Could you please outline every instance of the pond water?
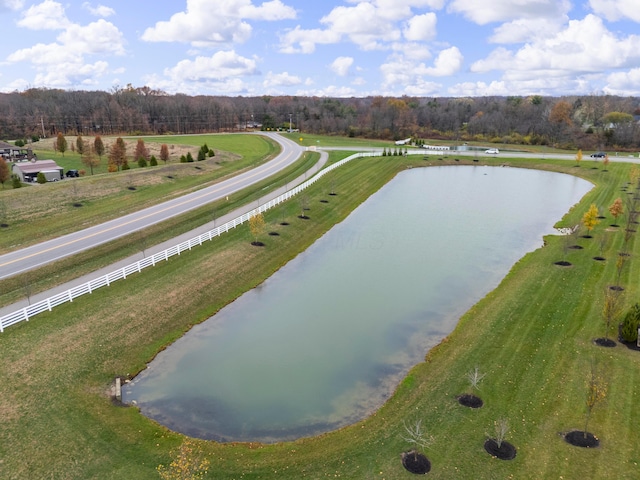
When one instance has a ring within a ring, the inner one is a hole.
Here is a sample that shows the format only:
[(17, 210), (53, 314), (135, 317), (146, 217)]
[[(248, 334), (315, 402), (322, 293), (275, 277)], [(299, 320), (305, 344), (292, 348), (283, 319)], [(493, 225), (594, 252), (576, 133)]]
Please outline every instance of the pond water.
[[(460, 316), (499, 283), (520, 257), (542, 245), (542, 235), (553, 232), (553, 226), (593, 185), (574, 176), (533, 170), (475, 166), (447, 166), (405, 170), (311, 246), (258, 287), (246, 293), (159, 354), (142, 373), (123, 389), (124, 401), (137, 403), (143, 414), (174, 430), (191, 436), (222, 441), (251, 441), (274, 442), (315, 435), (358, 421), (379, 408), (412, 366), (422, 361), (427, 351), (453, 330)], [(340, 196), (327, 198), (339, 203)]]

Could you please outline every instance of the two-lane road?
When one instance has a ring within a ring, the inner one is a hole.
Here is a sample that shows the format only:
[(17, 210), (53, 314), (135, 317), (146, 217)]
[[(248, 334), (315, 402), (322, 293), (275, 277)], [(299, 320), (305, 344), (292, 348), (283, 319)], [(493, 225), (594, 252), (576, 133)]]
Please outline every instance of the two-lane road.
[(0, 280), (91, 248), (145, 228), (239, 191), (274, 174), (298, 160), (305, 149), (294, 142), (274, 133), (263, 133), (281, 145), (282, 151), (272, 160), (256, 168), (214, 185), (119, 218), (67, 235), (0, 256)]

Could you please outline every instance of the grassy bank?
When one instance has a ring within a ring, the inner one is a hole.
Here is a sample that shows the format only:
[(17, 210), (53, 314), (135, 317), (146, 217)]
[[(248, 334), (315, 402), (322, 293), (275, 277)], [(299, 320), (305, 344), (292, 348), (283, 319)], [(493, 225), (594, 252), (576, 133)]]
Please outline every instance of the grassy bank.
[[(279, 152), (279, 146), (269, 138), (257, 135), (208, 135), (195, 137), (165, 137), (164, 142), (194, 142), (190, 148), (197, 150), (203, 143), (220, 144), (232, 150), (218, 151), (217, 155), (200, 162), (180, 163), (173, 162), (152, 167), (140, 168), (131, 160), (131, 170), (93, 175), (40, 185), (34, 184), (18, 189), (0, 189), (0, 222), (8, 224), (0, 237), (0, 254), (40, 242), (118, 217), (216, 183), (236, 174), (268, 161)], [(66, 168), (83, 169), (79, 155), (71, 153), (63, 157), (56, 157), (56, 161)], [(149, 147), (159, 144), (148, 142)], [(41, 151), (39, 157), (44, 157)]]
[[(637, 430), (640, 354), (621, 346), (609, 350), (594, 346), (592, 340), (605, 332), (601, 314), (605, 289), (615, 280), (617, 252), (622, 248), (623, 232), (607, 228), (610, 218), (595, 227), (592, 239), (580, 239), (583, 250), (571, 250), (566, 257), (573, 265), (564, 269), (553, 264), (564, 257), (562, 238), (548, 237), (546, 246), (521, 258), (498, 288), (464, 315), (455, 331), (408, 374), (393, 396), (378, 412), (360, 423), (320, 437), (273, 445), (198, 443), (211, 463), (209, 478), (223, 479), (306, 478), (411, 478), (400, 463), (400, 453), (411, 448), (401, 437), (404, 422), (420, 418), (434, 442), (426, 452), (433, 464), (431, 478), (445, 479), (636, 478), (640, 459), (635, 447), (640, 441)], [(194, 322), (201, 321), (282, 266), (403, 169), (428, 164), (420, 159), (360, 159), (336, 170), (308, 190), (311, 220), (300, 221), (297, 199), (267, 214), (268, 230), (277, 230), (281, 236), (265, 239), (265, 248), (252, 247), (248, 228), (242, 228), (129, 279), (10, 329), (0, 336), (0, 410), (3, 420), (0, 436), (0, 478), (157, 478), (156, 465), (170, 462), (170, 451), (184, 439), (141, 416), (135, 409), (115, 406), (107, 394), (115, 375), (129, 376), (143, 368), (156, 352), (181, 335)], [(629, 178), (629, 164), (610, 165), (608, 173), (592, 168), (590, 161), (577, 168), (567, 162), (511, 161), (512, 165), (576, 174), (597, 185), (563, 220), (564, 226), (577, 223), (592, 202), (604, 214)], [(606, 374), (608, 393), (604, 403), (596, 408), (588, 428), (602, 440), (599, 449), (582, 449), (565, 444), (559, 433), (583, 427), (587, 375), (592, 358)], [(495, 420), (505, 416), (511, 427), (507, 439), (519, 449), (512, 462), (491, 458), (481, 447)], [(478, 393), (485, 400), (485, 407), (473, 411), (457, 404), (455, 396), (468, 390), (466, 372), (477, 366), (487, 374)], [(639, 248), (632, 240), (632, 257), (622, 277), (626, 305), (636, 301), (639, 267), (634, 260)], [(434, 165), (467, 163), (450, 158), (429, 162)], [(599, 237), (608, 238), (602, 252)], [(606, 258), (605, 262), (592, 260), (597, 254)], [(277, 224), (285, 217), (290, 226)], [(339, 195), (328, 198), (330, 188)]]

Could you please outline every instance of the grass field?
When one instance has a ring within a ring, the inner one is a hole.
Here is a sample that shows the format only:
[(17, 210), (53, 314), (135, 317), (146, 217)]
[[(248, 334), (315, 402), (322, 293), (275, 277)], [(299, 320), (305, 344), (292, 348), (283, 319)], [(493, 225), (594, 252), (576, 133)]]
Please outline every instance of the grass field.
[[(562, 237), (547, 236), (545, 246), (523, 257), (498, 287), (464, 315), (455, 331), (408, 374), (389, 401), (367, 420), (319, 437), (272, 445), (196, 442), (210, 463), (208, 478), (223, 479), (305, 478), (392, 479), (412, 478), (400, 464), (400, 454), (412, 447), (402, 439), (403, 423), (420, 419), (434, 443), (425, 451), (434, 466), (428, 477), (440, 479), (632, 479), (638, 477), (640, 353), (619, 345), (612, 349), (597, 347), (591, 341), (605, 332), (601, 314), (605, 289), (615, 281), (617, 253), (623, 248), (623, 232), (609, 227), (610, 217), (595, 227), (592, 239), (580, 239), (583, 250), (571, 250), (566, 257), (573, 265), (564, 269), (553, 264), (564, 257)], [(170, 463), (171, 453), (184, 439), (140, 415), (135, 408), (115, 406), (108, 395), (115, 376), (133, 376), (162, 348), (245, 291), (260, 283), (405, 168), (431, 165), (475, 163), (447, 158), (427, 162), (419, 159), (385, 157), (352, 162), (332, 172), (308, 190), (311, 221), (297, 220), (298, 206), (295, 200), (266, 214), (268, 228), (281, 234), (268, 239), (263, 249), (252, 248), (249, 228), (242, 228), (120, 283), (9, 329), (0, 336), (0, 409), (3, 421), (0, 430), (0, 478), (157, 479), (156, 465)], [(629, 180), (630, 164), (612, 164), (605, 173), (586, 160), (577, 168), (572, 162), (501, 160), (501, 164), (571, 173), (592, 181), (596, 186), (560, 223), (565, 226), (577, 224), (592, 202), (603, 214)], [(587, 376), (593, 360), (607, 380), (607, 396), (594, 411), (588, 428), (602, 440), (598, 449), (582, 449), (566, 444), (560, 433), (583, 428)], [(504, 417), (510, 422), (507, 438), (519, 451), (513, 461), (500, 461), (484, 453), (483, 442), (492, 433), (494, 421)], [(638, 299), (639, 247), (632, 237), (628, 245), (632, 255), (622, 275), (626, 307)], [(456, 396), (469, 390), (466, 373), (477, 366), (486, 375), (478, 393), (486, 403), (482, 409), (472, 410), (457, 405)], [(333, 188), (339, 194), (326, 204), (320, 202)], [(605, 256), (606, 262), (593, 261), (595, 255)], [(291, 225), (277, 225), (284, 216)], [(484, 158), (480, 164), (499, 161)]]

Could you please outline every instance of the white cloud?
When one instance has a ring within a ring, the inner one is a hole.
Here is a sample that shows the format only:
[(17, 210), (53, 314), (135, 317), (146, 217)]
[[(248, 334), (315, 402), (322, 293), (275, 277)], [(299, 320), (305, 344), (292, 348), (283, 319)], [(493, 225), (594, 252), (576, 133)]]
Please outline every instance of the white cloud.
[(335, 59), (330, 66), (330, 69), (335, 73), (340, 76), (344, 76), (348, 75), (350, 69), (354, 62), (354, 59), (351, 57), (346, 57), (342, 56)]
[(521, 19), (517, 19), (511, 22), (505, 23), (495, 28), (494, 33), (489, 39), (489, 42), (506, 44), (515, 43), (524, 43), (528, 41), (533, 41), (550, 37), (555, 35), (566, 26), (566, 17), (557, 17), (555, 18)]
[(625, 72), (617, 72), (610, 74), (607, 78), (607, 84), (603, 89), (604, 93), (612, 95), (631, 96), (640, 96), (640, 68), (635, 68)]
[(414, 16), (412, 8), (442, 8), (444, 0), (351, 0), (352, 5), (335, 7), (319, 21), (326, 28), (305, 30), (297, 26), (281, 37), (281, 53), (314, 53), (316, 44), (333, 44), (347, 39), (364, 50), (388, 49), (390, 43), (397, 42), (405, 38), (410, 41), (423, 41), (434, 38), (436, 18), (434, 12)]
[(547, 18), (553, 20), (567, 15), (571, 8), (571, 3), (567, 0), (486, 0), (479, 2), (476, 0), (453, 0), (448, 7), (448, 11), (461, 14), (475, 23), (482, 25), (493, 22), (501, 22), (510, 21), (516, 19), (532, 19)]
[(636, 64), (640, 59), (640, 36), (630, 35), (625, 38), (618, 38), (604, 27), (601, 19), (593, 15), (588, 15), (582, 20), (571, 20), (567, 27), (555, 36), (527, 44), (515, 52), (501, 47), (495, 50), (485, 59), (475, 62), (471, 67), (471, 71), (479, 73), (495, 70), (507, 71), (506, 78), (510, 75), (531, 76), (536, 75), (572, 75), (576, 73), (592, 73), (604, 71), (613, 68), (622, 68)]
[(339, 33), (317, 29), (306, 30), (302, 29), (298, 25), (294, 29), (290, 30), (280, 37), (280, 53), (298, 53), (311, 54), (315, 51), (316, 44), (331, 44), (338, 43), (342, 37)]
[(22, 14), (22, 18), (16, 23), (20, 26), (33, 30), (51, 30), (64, 29), (70, 25), (70, 21), (67, 19), (64, 8), (61, 4), (52, 0), (47, 0), (37, 5), (33, 5)]
[(264, 81), (263, 86), (268, 89), (271, 89), (275, 87), (287, 86), (293, 86), (302, 84), (303, 82), (301, 78), (297, 76), (289, 74), (288, 72), (284, 72), (277, 74), (271, 73), (273, 72), (268, 72)]
[(460, 70), (463, 60), (463, 56), (457, 47), (451, 47), (444, 50), (439, 53), (434, 62), (434, 66), (423, 70), (419, 69), (420, 72), (426, 75), (433, 76), (449, 76), (454, 74)]
[(252, 35), (252, 26), (244, 20), (265, 21), (271, 21), (295, 18), (296, 14), (294, 9), (285, 5), (279, 0), (268, 1), (258, 6), (253, 5), (252, 0), (218, 0), (213, 6), (211, 0), (187, 0), (187, 11), (175, 13), (168, 21), (157, 22), (155, 26), (146, 29), (142, 36), (143, 40), (153, 42), (165, 41), (170, 42), (189, 42), (195, 45), (207, 45), (225, 43), (245, 43)]
[(615, 21), (623, 19), (629, 19), (640, 23), (640, 9), (637, 0), (590, 0), (589, 3), (595, 13), (602, 16), (611, 21)]
[(239, 77), (249, 75), (256, 75), (258, 72), (256, 60), (240, 56), (234, 51), (219, 51), (209, 57), (200, 56), (193, 60), (183, 60), (179, 62), (173, 67), (164, 70), (164, 74), (175, 82), (203, 82), (220, 81), (235, 77)]
[[(123, 34), (111, 23), (102, 19), (84, 26), (67, 23), (64, 30), (57, 35), (56, 42), (47, 44), (41, 43), (15, 51), (6, 58), (8, 63), (29, 62), (37, 72), (33, 84), (50, 87), (65, 88), (87, 85), (97, 85), (97, 80), (109, 73), (109, 65), (103, 58), (92, 63), (86, 60), (88, 56), (97, 55), (121, 55), (125, 54)], [(52, 6), (53, 2), (45, 2), (39, 5), (39, 10), (36, 14), (29, 17), (32, 21), (48, 11), (57, 13), (58, 18), (66, 19), (64, 10), (59, 10), (59, 4)], [(36, 21), (28, 26), (33, 29), (36, 24), (45, 29), (46, 22)], [(45, 3), (50, 4), (43, 7)]]
[(45, 72), (37, 74), (34, 81), (38, 85), (43, 85), (53, 87), (68, 87), (80, 85), (87, 86), (97, 85), (97, 79), (108, 73), (108, 63), (103, 61), (99, 61), (92, 64), (70, 63), (59, 64), (57, 68), (50, 69)]
[(0, 12), (7, 11), (14, 11), (18, 10), (23, 7), (24, 1), (25, 0), (0, 0)]
[(447, 90), (452, 95), (458, 97), (491, 96), (498, 96), (513, 95), (515, 92), (509, 90), (505, 83), (501, 81), (494, 81), (488, 84), (484, 82), (465, 82), (457, 84)]
[(403, 32), (405, 38), (410, 41), (428, 41), (433, 39), (436, 35), (437, 18), (435, 13), (430, 12), (425, 14), (412, 17), (408, 22)]
[(115, 10), (113, 8), (102, 5), (98, 5), (94, 7), (88, 2), (84, 2), (82, 5), (83, 8), (88, 11), (91, 15), (105, 18), (115, 14)]

